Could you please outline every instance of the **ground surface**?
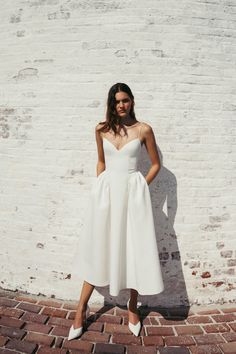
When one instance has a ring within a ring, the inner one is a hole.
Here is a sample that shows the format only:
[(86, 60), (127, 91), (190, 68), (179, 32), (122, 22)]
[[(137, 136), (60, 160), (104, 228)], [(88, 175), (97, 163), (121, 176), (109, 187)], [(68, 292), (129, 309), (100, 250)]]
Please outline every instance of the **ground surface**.
[(142, 328), (140, 337), (135, 337), (129, 330), (127, 325), (128, 321), (126, 308), (110, 306), (90, 306), (91, 312), (83, 334), (79, 339), (68, 341), (67, 336), (75, 314), (76, 304), (71, 302), (65, 302), (54, 299), (0, 290), (0, 354), (26, 353), (33, 354), (77, 354), (81, 353), (150, 354), (226, 354), (230, 353), (236, 354), (236, 304), (204, 307), (193, 307), (189, 309), (163, 309), (140, 307)]

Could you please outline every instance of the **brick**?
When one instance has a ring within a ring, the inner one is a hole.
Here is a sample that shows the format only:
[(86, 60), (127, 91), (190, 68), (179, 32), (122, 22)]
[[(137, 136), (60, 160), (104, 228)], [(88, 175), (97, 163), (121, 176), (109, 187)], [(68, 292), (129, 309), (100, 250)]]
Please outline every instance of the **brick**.
[(54, 348), (53, 348), (42, 346), (37, 352), (37, 354), (67, 354), (67, 350), (66, 349)]
[[(119, 333), (130, 334), (130, 332), (127, 326), (123, 325), (110, 323), (106, 323), (105, 325), (104, 332), (109, 333)], [(90, 329), (91, 325), (90, 327), (89, 325), (89, 331)]]
[(45, 315), (53, 316), (55, 317), (66, 318), (68, 311), (60, 309), (49, 307), (45, 307), (41, 313)]
[(236, 332), (236, 323), (229, 323), (229, 325), (232, 329), (232, 330)]
[(44, 324), (47, 322), (48, 318), (48, 316), (39, 314), (31, 313), (32, 312), (27, 312), (20, 318), (23, 320), (27, 322), (28, 321)]
[(7, 338), (0, 335), (0, 347), (4, 346), (8, 340)]
[(184, 320), (169, 320), (162, 318), (159, 319), (161, 325), (170, 325), (168, 326), (175, 325), (173, 326), (180, 325), (185, 325), (186, 323), (186, 321)]
[(191, 347), (191, 353), (194, 354), (222, 354), (222, 353), (219, 347), (215, 345), (201, 345), (199, 346), (195, 346)]
[(232, 342), (230, 343), (220, 344), (220, 348), (223, 350), (224, 354), (235, 354), (236, 352), (236, 342)]
[(24, 328), (24, 329), (28, 331), (41, 333), (43, 334), (47, 334), (51, 331), (52, 327), (53, 326), (43, 325), (45, 324), (31, 323), (27, 323)]
[(0, 327), (0, 332), (3, 336), (7, 336), (11, 338), (20, 339), (24, 336), (26, 332), (25, 330), (11, 327), (7, 327), (3, 326), (5, 327)]
[(31, 312), (35, 313), (39, 313), (42, 308), (42, 306), (39, 306), (34, 304), (23, 302), (22, 302), (16, 307), (19, 309), (20, 309)]
[(31, 354), (33, 354), (35, 351), (37, 347), (37, 344), (35, 343), (30, 343), (24, 340), (25, 341), (20, 341), (16, 339), (12, 339), (6, 344), (6, 348), (11, 349), (19, 350), (20, 351), (24, 353)]
[(140, 336), (138, 337), (134, 336), (131, 332), (131, 334), (114, 334), (112, 337), (112, 343), (119, 344), (127, 345), (127, 344), (131, 345), (132, 344), (141, 344), (141, 340)]
[(21, 317), (24, 312), (23, 310), (19, 310), (15, 308), (3, 307), (2, 305), (0, 308), (0, 315), (2, 316), (18, 318)]
[(63, 337), (57, 337), (55, 338), (54, 347), (57, 348), (61, 348), (63, 343), (64, 339)]
[[(112, 323), (121, 324), (122, 322), (122, 318), (120, 316), (106, 315), (100, 315), (102, 316), (98, 317), (96, 321), (99, 322), (103, 322)], [(126, 319), (127, 324), (128, 323), (128, 319)]]
[(147, 347), (135, 345), (136, 346), (127, 346), (127, 354), (156, 354), (157, 352), (156, 347), (147, 346), (149, 347)]
[(15, 307), (19, 302), (8, 298), (2, 297), (0, 297), (0, 306), (13, 307)]
[(223, 313), (235, 313), (236, 311), (236, 307), (231, 307), (233, 308), (225, 308), (221, 310)]
[(51, 346), (55, 339), (55, 337), (49, 335), (41, 334), (33, 332), (28, 332), (25, 338), (24, 339), (30, 342), (34, 342), (46, 345), (47, 346)]
[(64, 319), (57, 317), (51, 317), (48, 322), (49, 325), (55, 325), (59, 326), (70, 327), (73, 323), (73, 321), (68, 319)]
[(125, 347), (122, 345), (116, 344), (112, 344), (98, 343), (95, 345), (95, 349), (94, 353), (107, 354), (124, 354), (125, 352)]
[(212, 315), (212, 318), (217, 322), (232, 322), (236, 320), (236, 315), (234, 314), (227, 314), (223, 315)]
[(13, 351), (9, 349), (3, 348), (1, 349), (0, 347), (0, 354), (22, 354), (22, 352), (14, 351)]
[(217, 314), (221, 314), (221, 312), (219, 310), (215, 309), (209, 309), (211, 310), (206, 310), (198, 311), (197, 314), (200, 315), (208, 315)]
[(148, 336), (156, 335), (157, 336), (172, 336), (174, 335), (174, 331), (172, 327), (158, 327), (146, 326), (146, 329)]
[(83, 340), (87, 340), (91, 342), (109, 342), (110, 335), (106, 333), (102, 333), (89, 331), (90, 332), (86, 331), (83, 335)]
[(203, 327), (205, 331), (205, 332), (210, 333), (219, 333), (226, 332), (230, 331), (229, 325), (228, 327), (227, 324), (223, 323), (220, 323), (218, 324), (207, 325), (203, 326)]
[[(89, 331), (92, 330), (90, 331), (102, 332), (104, 328), (104, 324), (102, 323), (93, 322), (92, 324), (91, 322), (87, 328), (88, 332)], [(112, 326), (114, 325), (112, 324), (105, 324), (106, 327), (105, 328), (108, 326)], [(120, 325), (115, 325), (113, 326), (116, 326), (125, 327)], [(106, 331), (104, 332), (110, 332), (108, 331), (104, 330)]]
[(169, 347), (167, 348), (163, 348), (159, 349), (159, 353), (162, 354), (190, 354), (190, 352), (188, 348), (180, 347), (182, 348), (173, 347)]
[(178, 336), (174, 336), (172, 337), (165, 337), (165, 341), (168, 347), (169, 346), (190, 346), (196, 344), (191, 336), (182, 336), (176, 337)]
[(213, 322), (211, 318), (208, 316), (193, 316), (187, 319), (187, 321), (188, 323), (193, 324), (211, 323)]
[(55, 336), (61, 336), (65, 337), (68, 336), (69, 332), (69, 331), (68, 327), (56, 326), (55, 326), (52, 331), (51, 334)]
[(4, 316), (0, 318), (0, 325), (10, 327), (18, 328), (22, 328), (24, 324), (24, 321), (20, 320), (22, 319), (17, 319), (8, 317), (4, 317)]
[(92, 352), (94, 344), (87, 341), (83, 341), (82, 339), (77, 340), (73, 340), (69, 341), (66, 339), (63, 344), (63, 348), (70, 349), (75, 349), (79, 350), (84, 351), (87, 353), (88, 353)]
[(199, 326), (193, 325), (189, 325), (187, 326), (176, 326), (175, 329), (178, 335), (184, 335), (188, 334), (193, 335), (198, 334), (202, 334), (203, 332), (202, 328)]
[(23, 302), (21, 301), (26, 302), (33, 303), (37, 303), (38, 300), (34, 299), (30, 298), (32, 297), (22, 296), (18, 296), (14, 298), (16, 299), (15, 300), (19, 301), (17, 302)]
[(153, 336), (144, 336), (143, 338), (143, 342), (145, 346), (164, 346), (164, 342), (162, 337), (161, 336), (157, 336), (151, 335)]
[(76, 304), (64, 303), (62, 307), (63, 308), (67, 310), (76, 310), (78, 306), (78, 304)]
[(227, 342), (236, 342), (236, 333), (234, 332), (230, 332), (226, 333), (223, 333), (222, 336), (224, 337)]
[(57, 308), (61, 308), (61, 307), (63, 303), (57, 302), (58, 301), (48, 300), (40, 300), (38, 303), (38, 305), (48, 306), (50, 307)]
[(206, 334), (208, 335), (204, 335), (194, 336), (194, 340), (195, 339), (197, 344), (201, 345), (210, 344), (216, 344), (224, 342), (224, 339), (218, 334)]

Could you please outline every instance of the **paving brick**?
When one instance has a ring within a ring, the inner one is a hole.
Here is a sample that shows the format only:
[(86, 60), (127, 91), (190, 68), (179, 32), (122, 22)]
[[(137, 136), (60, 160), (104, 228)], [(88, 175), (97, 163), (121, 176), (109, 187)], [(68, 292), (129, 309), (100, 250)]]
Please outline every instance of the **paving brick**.
[(50, 307), (46, 307), (42, 310), (41, 314), (46, 315), (57, 317), (64, 318), (66, 318), (68, 311), (61, 309), (54, 308)]
[[(92, 330), (90, 331), (102, 332), (104, 328), (104, 323), (100, 323), (92, 322), (94, 323), (90, 323), (88, 327), (87, 325), (87, 329), (88, 331)], [(114, 325), (112, 324), (105, 324), (105, 329), (108, 326), (112, 326)], [(120, 325), (115, 325), (113, 326), (116, 326), (125, 327)], [(110, 332), (108, 331), (104, 330), (106, 331), (104, 332)]]
[(18, 328), (22, 328), (24, 324), (24, 321), (20, 320), (22, 319), (17, 319), (9, 317), (2, 316), (0, 319), (0, 325), (10, 327)]
[(47, 334), (51, 331), (52, 327), (52, 326), (42, 324), (34, 323), (27, 323), (24, 328), (24, 329), (28, 331), (41, 333), (43, 334)]
[(230, 332), (226, 333), (223, 333), (222, 335), (225, 339), (227, 342), (233, 342), (235, 341), (236, 343), (236, 333), (234, 332)]
[(2, 316), (18, 318), (21, 317), (24, 312), (25, 311), (14, 308), (5, 307), (1, 306), (0, 309), (0, 315)]
[(62, 306), (62, 308), (69, 310), (76, 310), (78, 306), (77, 304), (64, 303)]
[(207, 325), (203, 326), (203, 329), (208, 333), (219, 333), (226, 332), (230, 331), (230, 329), (228, 325), (224, 323), (219, 323), (217, 324)]
[(216, 345), (201, 345), (199, 346), (192, 346), (191, 349), (190, 348), (192, 354), (222, 354), (222, 352), (218, 346)]
[(172, 336), (174, 335), (174, 331), (172, 327), (158, 327), (146, 326), (146, 329), (148, 336), (156, 335), (157, 336)]
[(40, 300), (38, 303), (38, 305), (40, 305), (52, 307), (57, 308), (61, 308), (63, 303), (57, 302), (58, 301), (48, 300)]
[(128, 345), (135, 344), (141, 344), (141, 339), (140, 335), (139, 337), (134, 336), (131, 332), (131, 334), (114, 334), (112, 337), (112, 343), (119, 344), (124, 344), (122, 345), (130, 344)]
[(97, 332), (89, 331), (85, 331), (83, 335), (83, 340), (87, 340), (91, 342), (109, 342), (110, 334)]
[(25, 330), (11, 327), (7, 327), (4, 326), (0, 327), (0, 332), (3, 336), (7, 336), (11, 338), (21, 339), (24, 336), (26, 332)]
[(173, 347), (169, 347), (167, 348), (163, 348), (159, 349), (159, 353), (162, 354), (190, 354), (190, 352), (188, 348), (180, 347), (182, 348)]
[(42, 346), (42, 348), (41, 346), (37, 352), (37, 354), (67, 354), (67, 350), (66, 349), (54, 348), (53, 348)]
[(0, 347), (0, 354), (22, 354), (22, 352), (17, 351), (13, 351), (9, 349), (3, 348), (2, 350)]
[[(130, 334), (130, 331), (127, 326), (123, 325), (110, 323), (106, 323), (104, 327), (104, 331), (107, 333), (118, 333), (122, 334), (122, 333), (126, 334)], [(90, 327), (89, 328), (90, 330)]]
[(23, 316), (21, 318), (22, 320), (27, 322), (27, 321), (39, 323), (44, 324), (47, 322), (48, 318), (48, 316), (34, 313), (30, 312), (25, 312)]
[(24, 301), (22, 302), (37, 303), (38, 300), (34, 299), (30, 297), (24, 296), (16, 296), (15, 299), (16, 300), (19, 302)]
[(193, 316), (187, 319), (187, 321), (188, 323), (193, 324), (211, 323), (214, 321), (208, 316)]
[(236, 307), (231, 307), (233, 308), (226, 308), (221, 310), (222, 312), (227, 313), (236, 313)]
[(149, 346), (147, 347), (135, 345), (136, 346), (127, 346), (127, 354), (156, 354), (157, 352), (157, 351), (156, 347)]
[(186, 321), (184, 320), (169, 320), (162, 318), (159, 319), (161, 325), (169, 325), (167, 326), (175, 325), (173, 326), (180, 325), (185, 325), (186, 323)]
[(15, 300), (3, 297), (0, 297), (0, 306), (13, 307), (15, 307), (19, 302)]
[(223, 350), (224, 354), (235, 354), (236, 352), (236, 342), (232, 342), (230, 343), (220, 344), (220, 348)]
[(169, 346), (186, 346), (195, 345), (195, 341), (194, 341), (193, 337), (189, 336), (174, 336), (172, 337), (165, 337), (165, 341), (168, 347)]
[(19, 350), (20, 351), (24, 353), (31, 354), (33, 354), (35, 351), (37, 347), (37, 344), (35, 343), (30, 343), (27, 341), (21, 341), (16, 339), (12, 339), (6, 344), (6, 348), (11, 349)]
[(94, 344), (87, 341), (83, 341), (82, 339), (77, 340), (73, 340), (69, 341), (66, 339), (63, 344), (63, 348), (70, 349), (75, 349), (83, 351), (87, 353), (88, 353), (92, 352), (94, 345)]
[(0, 347), (4, 346), (8, 340), (6, 337), (0, 335)]
[(63, 337), (56, 337), (55, 340), (53, 347), (57, 348), (61, 348), (63, 343), (64, 339)]
[(190, 325), (186, 326), (176, 326), (175, 329), (178, 335), (184, 335), (188, 334), (192, 335), (201, 334), (203, 333), (203, 331), (201, 327), (196, 325)]
[(57, 336), (61, 336), (65, 337), (68, 336), (69, 332), (69, 331), (68, 327), (56, 326), (55, 326), (52, 331), (51, 334)]
[(199, 345), (212, 344), (216, 344), (224, 342), (224, 339), (218, 334), (206, 334), (208, 335), (204, 335), (194, 336), (194, 340), (195, 339), (197, 344)]
[(162, 337), (161, 336), (157, 336), (151, 335), (153, 336), (144, 336), (143, 338), (143, 342), (145, 346), (164, 346), (164, 342)]
[(235, 333), (236, 331), (236, 323), (229, 323), (229, 325), (232, 329)]
[(217, 309), (208, 309), (210, 310), (206, 310), (198, 311), (197, 314), (200, 315), (208, 315), (217, 314), (221, 314), (221, 312)]
[(217, 322), (232, 322), (236, 320), (236, 315), (234, 314), (227, 314), (223, 315), (212, 315), (212, 318)]
[(95, 345), (95, 349), (94, 353), (107, 354), (124, 354), (125, 352), (125, 347), (122, 345), (116, 344), (112, 344), (98, 343)]
[(55, 325), (59, 326), (70, 327), (73, 323), (73, 321), (68, 319), (64, 319), (57, 317), (51, 317), (48, 322), (49, 325)]
[(34, 342), (46, 345), (47, 346), (51, 346), (55, 339), (55, 337), (43, 334), (41, 334), (33, 332), (28, 332), (25, 338), (24, 339), (30, 342)]
[(42, 308), (43, 307), (38, 305), (25, 302), (21, 302), (17, 307), (19, 309), (20, 309), (31, 312), (35, 313), (39, 313)]
[(95, 320), (98, 322), (105, 322), (112, 323), (121, 324), (122, 322), (122, 318), (119, 316), (107, 315), (103, 315), (99, 317)]

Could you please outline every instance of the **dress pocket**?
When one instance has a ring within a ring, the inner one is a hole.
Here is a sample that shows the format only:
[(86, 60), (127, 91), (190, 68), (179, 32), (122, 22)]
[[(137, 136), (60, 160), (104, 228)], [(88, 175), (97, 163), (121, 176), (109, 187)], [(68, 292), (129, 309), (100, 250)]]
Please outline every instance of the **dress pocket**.
[(146, 179), (140, 171), (138, 171), (140, 175), (142, 180), (143, 180), (146, 185), (146, 186), (150, 187), (149, 186), (147, 182)]

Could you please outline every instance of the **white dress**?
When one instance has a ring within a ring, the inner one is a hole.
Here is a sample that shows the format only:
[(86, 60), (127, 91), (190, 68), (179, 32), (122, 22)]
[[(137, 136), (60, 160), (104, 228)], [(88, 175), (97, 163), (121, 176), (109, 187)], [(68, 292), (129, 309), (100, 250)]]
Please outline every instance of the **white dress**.
[(119, 142), (119, 150), (115, 145), (111, 133), (102, 133), (106, 169), (96, 178), (90, 192), (83, 228), (78, 243), (78, 248), (73, 265), (73, 271), (82, 279), (96, 286), (104, 286), (109, 285), (109, 293), (113, 296), (117, 296), (122, 289), (131, 288), (136, 289), (140, 295), (152, 295), (162, 292), (164, 288), (156, 239), (151, 201), (149, 188), (145, 178), (137, 168), (142, 143), (140, 137), (143, 124), (139, 122), (127, 128), (128, 138), (121, 136), (122, 146)]

